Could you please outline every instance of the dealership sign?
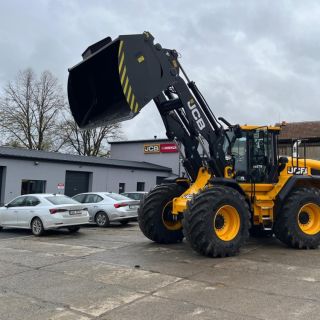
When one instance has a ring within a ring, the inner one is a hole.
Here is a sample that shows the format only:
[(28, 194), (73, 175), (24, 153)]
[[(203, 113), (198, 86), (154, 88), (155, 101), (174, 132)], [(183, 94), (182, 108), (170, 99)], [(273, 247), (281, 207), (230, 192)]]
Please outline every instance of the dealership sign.
[(145, 154), (160, 153), (160, 144), (145, 144), (144, 147), (144, 152)]
[(179, 152), (175, 143), (164, 143), (162, 144), (145, 144), (144, 147), (144, 153), (147, 154), (168, 153), (174, 153)]
[(64, 183), (58, 183), (57, 185), (57, 189), (64, 189), (65, 187)]
[(167, 143), (163, 144), (160, 144), (160, 152), (163, 153), (174, 153), (178, 152), (177, 145), (174, 143)]

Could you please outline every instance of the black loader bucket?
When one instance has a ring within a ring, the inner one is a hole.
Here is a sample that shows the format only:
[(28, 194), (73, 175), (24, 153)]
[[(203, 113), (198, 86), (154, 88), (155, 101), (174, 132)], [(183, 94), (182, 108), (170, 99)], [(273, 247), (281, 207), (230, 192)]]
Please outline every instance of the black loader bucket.
[(68, 95), (71, 112), (80, 128), (90, 128), (131, 119), (151, 100), (165, 89), (173, 80), (172, 66), (168, 66), (168, 59), (162, 59), (153, 43), (153, 37), (148, 33), (120, 36), (113, 41), (109, 38), (104, 39), (89, 47), (83, 54), (84, 61), (69, 69), (68, 90)]

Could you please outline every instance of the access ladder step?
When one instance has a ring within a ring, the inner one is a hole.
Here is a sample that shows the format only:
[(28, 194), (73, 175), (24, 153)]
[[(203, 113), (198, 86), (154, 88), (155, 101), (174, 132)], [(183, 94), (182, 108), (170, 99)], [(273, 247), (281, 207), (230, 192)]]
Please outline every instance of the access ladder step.
[(267, 231), (271, 231), (273, 228), (272, 229), (273, 225), (273, 221), (270, 216), (266, 216), (262, 217), (263, 224), (262, 225), (264, 230)]

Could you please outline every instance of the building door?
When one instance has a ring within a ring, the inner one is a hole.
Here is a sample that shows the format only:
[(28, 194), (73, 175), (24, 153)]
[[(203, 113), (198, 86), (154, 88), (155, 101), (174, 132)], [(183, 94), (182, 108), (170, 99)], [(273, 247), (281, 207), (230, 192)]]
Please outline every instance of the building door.
[(89, 177), (90, 173), (88, 172), (70, 171), (66, 171), (65, 186), (65, 195), (70, 196), (70, 197), (80, 193), (88, 192), (89, 190)]
[(124, 191), (125, 193), (125, 183), (119, 183), (119, 194), (123, 193)]

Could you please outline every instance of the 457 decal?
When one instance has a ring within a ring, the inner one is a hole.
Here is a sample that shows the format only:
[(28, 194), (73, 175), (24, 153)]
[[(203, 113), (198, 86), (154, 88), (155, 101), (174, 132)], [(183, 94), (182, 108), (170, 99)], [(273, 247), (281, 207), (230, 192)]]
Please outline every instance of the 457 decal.
[(305, 167), (288, 167), (287, 172), (288, 174), (301, 175), (307, 175), (308, 173), (308, 169)]

